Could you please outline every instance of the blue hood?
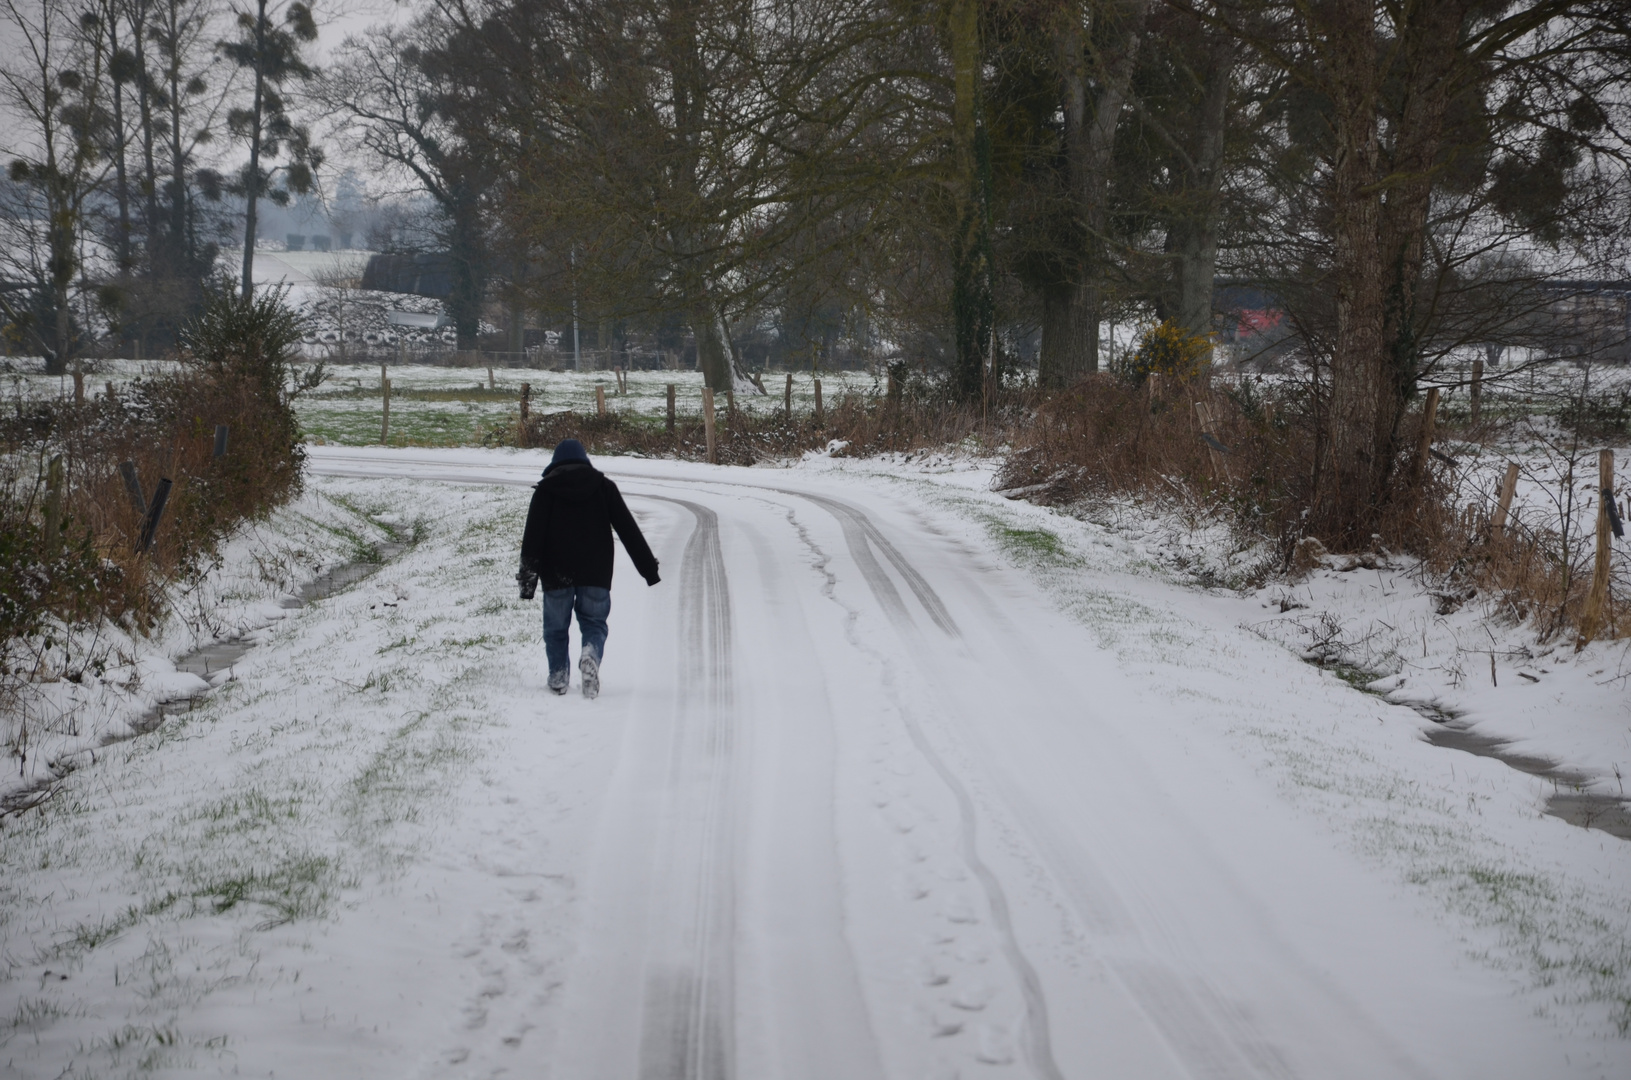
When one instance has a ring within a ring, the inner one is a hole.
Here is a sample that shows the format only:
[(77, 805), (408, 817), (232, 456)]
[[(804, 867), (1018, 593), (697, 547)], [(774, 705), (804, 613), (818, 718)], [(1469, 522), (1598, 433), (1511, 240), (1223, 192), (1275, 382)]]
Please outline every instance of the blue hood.
[(577, 439), (566, 439), (561, 441), (555, 449), (551, 462), (542, 475), (546, 476), (557, 467), (568, 464), (578, 464), (591, 465), (590, 459), (583, 445)]

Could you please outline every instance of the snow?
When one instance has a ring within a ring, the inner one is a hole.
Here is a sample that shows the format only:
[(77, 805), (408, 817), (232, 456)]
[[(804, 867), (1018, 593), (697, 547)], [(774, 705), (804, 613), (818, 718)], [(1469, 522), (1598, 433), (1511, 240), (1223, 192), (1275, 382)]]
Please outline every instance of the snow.
[(46, 671), (74, 672), (74, 677), (37, 681), (24, 689), (20, 700), (0, 715), (0, 744), (7, 768), (0, 780), (0, 801), (25, 798), (62, 773), (91, 760), (106, 743), (125, 738), (148, 724), (163, 705), (189, 699), (231, 676), (231, 668), (205, 676), (177, 669), (176, 660), (206, 646), (233, 641), (254, 641), (290, 613), (281, 603), (317, 574), (358, 558), (358, 545), (389, 539), (395, 531), (357, 511), (352, 505), (309, 490), (264, 522), (249, 522), (221, 546), (220, 568), (182, 577), (170, 586), (165, 621), (146, 637), (110, 624), (75, 633), (64, 645), (46, 653)]
[[(309, 498), (420, 539), (371, 579), (265, 626), (229, 681), (148, 736), (107, 746), (39, 809), (4, 820), (0, 840), (0, 1062), (6, 1075), (162, 1073), (326, 1076), (779, 1077), (1625, 1077), (1631, 846), (1542, 814), (1542, 783), (1499, 762), (1425, 744), (1428, 719), (1303, 661), (1270, 596), (1194, 589), (1157, 542), (993, 495), (989, 462), (942, 453), (861, 460), (817, 454), (784, 469), (605, 458), (662, 561), (664, 582), (648, 590), (620, 552), (600, 699), (546, 693), (536, 604), (514, 598), (514, 548), (543, 452), (314, 447)], [(1577, 694), (1600, 661), (1570, 659), (1534, 685), (1515, 677), (1459, 703), (1517, 722), (1507, 692)], [(1535, 740), (1587, 766), (1602, 745), (1532, 710)], [(1297, 587), (1313, 612), (1358, 578), (1331, 571)], [(1399, 569), (1398, 592), (1378, 619), (1416, 602)]]

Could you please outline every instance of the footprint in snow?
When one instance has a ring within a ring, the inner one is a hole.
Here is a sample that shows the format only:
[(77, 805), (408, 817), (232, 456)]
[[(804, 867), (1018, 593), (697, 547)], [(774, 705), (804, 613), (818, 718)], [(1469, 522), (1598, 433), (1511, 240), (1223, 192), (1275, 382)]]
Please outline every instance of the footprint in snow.
[(988, 982), (976, 981), (962, 988), (951, 1001), (954, 1006), (965, 1011), (982, 1011), (995, 995), (995, 990)]
[(946, 899), (941, 909), (942, 916), (952, 923), (963, 924), (973, 924), (979, 921), (978, 915), (973, 905), (964, 897), (960, 895), (954, 895)]
[(922, 985), (929, 987), (936, 987), (946, 985), (950, 980), (950, 974), (936, 961), (930, 959), (921, 961), (918, 965), (917, 971), (918, 979)]
[(1007, 1027), (993, 1024), (982, 1024), (977, 1031), (977, 1060), (985, 1064), (1000, 1065), (1009, 1064), (1014, 1060), (1013, 1035)]
[(959, 1018), (939, 1013), (932, 1013), (929, 1018), (929, 1023), (931, 1035), (936, 1038), (942, 1038), (954, 1036), (960, 1033), (964, 1027), (964, 1022)]

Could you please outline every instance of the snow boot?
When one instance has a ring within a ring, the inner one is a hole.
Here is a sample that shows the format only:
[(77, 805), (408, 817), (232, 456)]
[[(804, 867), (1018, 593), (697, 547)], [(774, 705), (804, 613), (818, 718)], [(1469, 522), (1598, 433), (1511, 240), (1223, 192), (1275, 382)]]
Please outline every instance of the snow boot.
[(598, 658), (592, 650), (587, 650), (581, 656), (579, 666), (583, 696), (592, 699), (598, 696), (599, 689), (598, 666)]
[(567, 691), (569, 684), (569, 669), (564, 668), (557, 671), (550, 672), (548, 680), (548, 687), (555, 695), (564, 695)]

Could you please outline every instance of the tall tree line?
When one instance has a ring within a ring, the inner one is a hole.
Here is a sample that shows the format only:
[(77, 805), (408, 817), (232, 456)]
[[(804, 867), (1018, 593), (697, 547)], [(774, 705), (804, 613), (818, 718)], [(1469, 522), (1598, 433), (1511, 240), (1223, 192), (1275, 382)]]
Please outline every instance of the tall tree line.
[(1220, 276), (1261, 287), (1286, 311), (1310, 379), (1319, 438), (1313, 517), (1326, 535), (1362, 540), (1394, 490), (1403, 426), (1418, 387), (1455, 347), (1525, 341), (1535, 329), (1539, 277), (1624, 275), (1628, 12), (1609, 0), (936, 0), (436, 0), (413, 25), (411, 50), (381, 36), (354, 44), (356, 55), (392, 55), (339, 97), (391, 103), (354, 114), (387, 157), (425, 172), (425, 187), (446, 204), (451, 173), (470, 178), (456, 235), (541, 308), (569, 293), (618, 318), (680, 318), (692, 331), (709, 385), (724, 389), (742, 377), (730, 335), (737, 324), (805, 325), (801, 312), (829, 305), (944, 367), (948, 389), (966, 401), (989, 396), (1023, 336), (1039, 337), (1038, 381), (1061, 388), (1101, 367), (1103, 322), (1160, 316), (1202, 336), (1218, 328), (1213, 296)]

